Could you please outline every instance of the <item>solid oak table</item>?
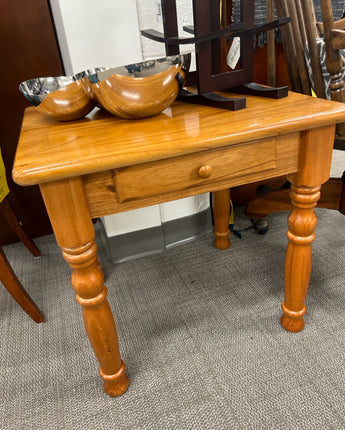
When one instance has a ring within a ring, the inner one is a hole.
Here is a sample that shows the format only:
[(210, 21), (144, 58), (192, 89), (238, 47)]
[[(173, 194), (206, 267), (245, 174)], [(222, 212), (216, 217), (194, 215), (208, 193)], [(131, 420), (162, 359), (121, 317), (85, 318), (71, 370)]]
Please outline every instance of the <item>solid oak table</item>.
[(256, 97), (247, 97), (247, 108), (236, 112), (177, 102), (158, 116), (140, 120), (121, 120), (98, 109), (82, 120), (63, 123), (42, 114), (33, 107), (26, 109), (13, 170), (14, 181), (22, 185), (39, 184), (57, 241), (61, 248), (65, 259), (73, 269), (72, 282), (78, 302), (82, 308), (86, 330), (100, 365), (100, 371), (106, 393), (116, 396), (126, 392), (129, 382), (120, 354), (114, 318), (106, 297), (107, 291), (102, 270), (98, 262), (92, 218), (211, 191), (215, 192), (215, 245), (225, 249), (229, 244), (228, 216), (230, 187), (275, 177), (286, 175), (291, 183), (291, 196), (293, 208), (288, 220), (288, 243), (285, 267), (285, 293), (281, 323), (288, 331), (299, 331), (304, 327), (305, 301), (312, 265), (312, 244), (317, 221), (314, 208), (320, 196), (320, 186), (329, 178), (335, 125), (345, 119), (345, 105), (298, 94), (290, 93), (287, 98), (275, 100)]

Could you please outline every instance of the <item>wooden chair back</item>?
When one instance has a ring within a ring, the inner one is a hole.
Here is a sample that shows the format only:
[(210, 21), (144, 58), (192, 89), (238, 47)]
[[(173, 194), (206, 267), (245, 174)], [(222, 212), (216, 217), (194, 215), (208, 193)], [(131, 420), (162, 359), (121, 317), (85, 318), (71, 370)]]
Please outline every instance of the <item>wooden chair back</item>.
[[(326, 98), (326, 91), (324, 78), (322, 72), (322, 59), (320, 59), (317, 43), (317, 37), (324, 37), (326, 56), (326, 67), (330, 77), (329, 91), (331, 99), (337, 101), (345, 103), (345, 85), (342, 72), (343, 62), (339, 51), (345, 48), (345, 18), (334, 22), (331, 0), (320, 0), (323, 23), (316, 22), (313, 0), (274, 0), (278, 17), (291, 16), (291, 23), (281, 28), (283, 44), (286, 57), (291, 88), (294, 91), (306, 94), (311, 94), (311, 84), (308, 72), (305, 53), (308, 48), (313, 79), (313, 87), (317, 97)], [(345, 123), (337, 125), (337, 134), (335, 142), (335, 148), (345, 150)]]
[(291, 23), (282, 27), (281, 30), (282, 38), (286, 59), (291, 87), (293, 91), (306, 94), (311, 95), (311, 85), (307, 67), (305, 53), (307, 45), (308, 46), (310, 61), (310, 65), (312, 70), (315, 94), (319, 97), (326, 98), (325, 91), (325, 87), (322, 75), (320, 59), (318, 54), (317, 39), (319, 35), (316, 23), (315, 14), (312, 0), (274, 0), (278, 18), (279, 17), (291, 16)]
[[(321, 0), (321, 7), (323, 22), (323, 29), (326, 51), (326, 65), (327, 69), (330, 74), (330, 87), (331, 99), (340, 102), (345, 102), (345, 86), (342, 69), (343, 65), (343, 61), (340, 54), (340, 50), (345, 49), (345, 31), (342, 29), (344, 25), (344, 20), (337, 21), (339, 28), (336, 28), (332, 10), (331, 0)], [(337, 125), (337, 135), (338, 141), (341, 137), (345, 137), (345, 123)], [(345, 138), (344, 141), (345, 146)]]

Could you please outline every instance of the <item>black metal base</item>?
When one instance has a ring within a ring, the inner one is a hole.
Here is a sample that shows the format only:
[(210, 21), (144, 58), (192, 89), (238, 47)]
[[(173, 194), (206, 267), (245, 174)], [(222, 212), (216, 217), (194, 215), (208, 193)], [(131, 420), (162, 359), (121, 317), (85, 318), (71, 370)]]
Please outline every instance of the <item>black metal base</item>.
[(271, 87), (265, 86), (252, 82), (232, 88), (230, 88), (226, 91), (249, 95), (264, 97), (278, 99), (283, 98), (288, 96), (288, 86), (278, 87)]
[(220, 96), (220, 95), (213, 93), (198, 94), (198, 93), (191, 92), (185, 89), (182, 89), (178, 97), (178, 100), (188, 103), (204, 105), (212, 107), (235, 111), (242, 109), (246, 107), (246, 97), (240, 97), (236, 98)]
[[(203, 105), (228, 110), (236, 111), (246, 107), (246, 97), (241, 97), (235, 98), (222, 96), (212, 92), (201, 94), (189, 91), (183, 88), (178, 96), (178, 100), (183, 102)], [(231, 88), (225, 91), (248, 95), (250, 95), (278, 99), (283, 98), (288, 96), (288, 86), (280, 87), (269, 87), (252, 82)]]

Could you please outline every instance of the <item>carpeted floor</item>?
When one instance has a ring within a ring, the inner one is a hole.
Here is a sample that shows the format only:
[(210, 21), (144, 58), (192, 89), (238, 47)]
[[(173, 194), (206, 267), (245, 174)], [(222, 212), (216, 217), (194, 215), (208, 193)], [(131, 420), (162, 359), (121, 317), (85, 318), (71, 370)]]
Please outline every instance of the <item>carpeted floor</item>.
[[(269, 232), (261, 237), (248, 229), (239, 240), (233, 235), (231, 249), (222, 252), (213, 248), (211, 235), (205, 235), (192, 242), (170, 249), (164, 253), (116, 265), (111, 264), (102, 246), (100, 256), (106, 275), (110, 302), (116, 318), (122, 354), (131, 380), (130, 389), (121, 398), (110, 398), (103, 391), (97, 365), (84, 331), (81, 314), (70, 285), (70, 272), (52, 236), (42, 237), (36, 241), (42, 252), (41, 259), (33, 259), (21, 243), (6, 246), (5, 251), (16, 273), (45, 314), (47, 322), (39, 326), (32, 322), (1, 286), (0, 291), (0, 426), (1, 430), (96, 429), (285, 429), (283, 430), (345, 429), (345, 228), (345, 219), (340, 213), (317, 209), (319, 221), (314, 248), (314, 263), (307, 303), (306, 327), (302, 333), (290, 334), (279, 326), (280, 306), (283, 296), (283, 272), (286, 243), (286, 212), (269, 216)], [(249, 224), (240, 210), (236, 210), (236, 228), (243, 228)], [(345, 153), (338, 153), (334, 160), (334, 171), (345, 165)]]

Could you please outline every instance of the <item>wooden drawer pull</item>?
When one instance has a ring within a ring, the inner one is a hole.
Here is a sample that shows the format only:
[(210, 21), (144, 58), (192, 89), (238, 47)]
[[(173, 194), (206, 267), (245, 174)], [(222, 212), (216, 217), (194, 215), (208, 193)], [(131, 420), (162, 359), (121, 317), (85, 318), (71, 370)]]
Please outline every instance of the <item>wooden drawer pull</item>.
[(201, 166), (200, 166), (198, 170), (198, 174), (200, 178), (205, 179), (209, 178), (211, 176), (212, 172), (212, 167), (210, 165), (206, 164)]

